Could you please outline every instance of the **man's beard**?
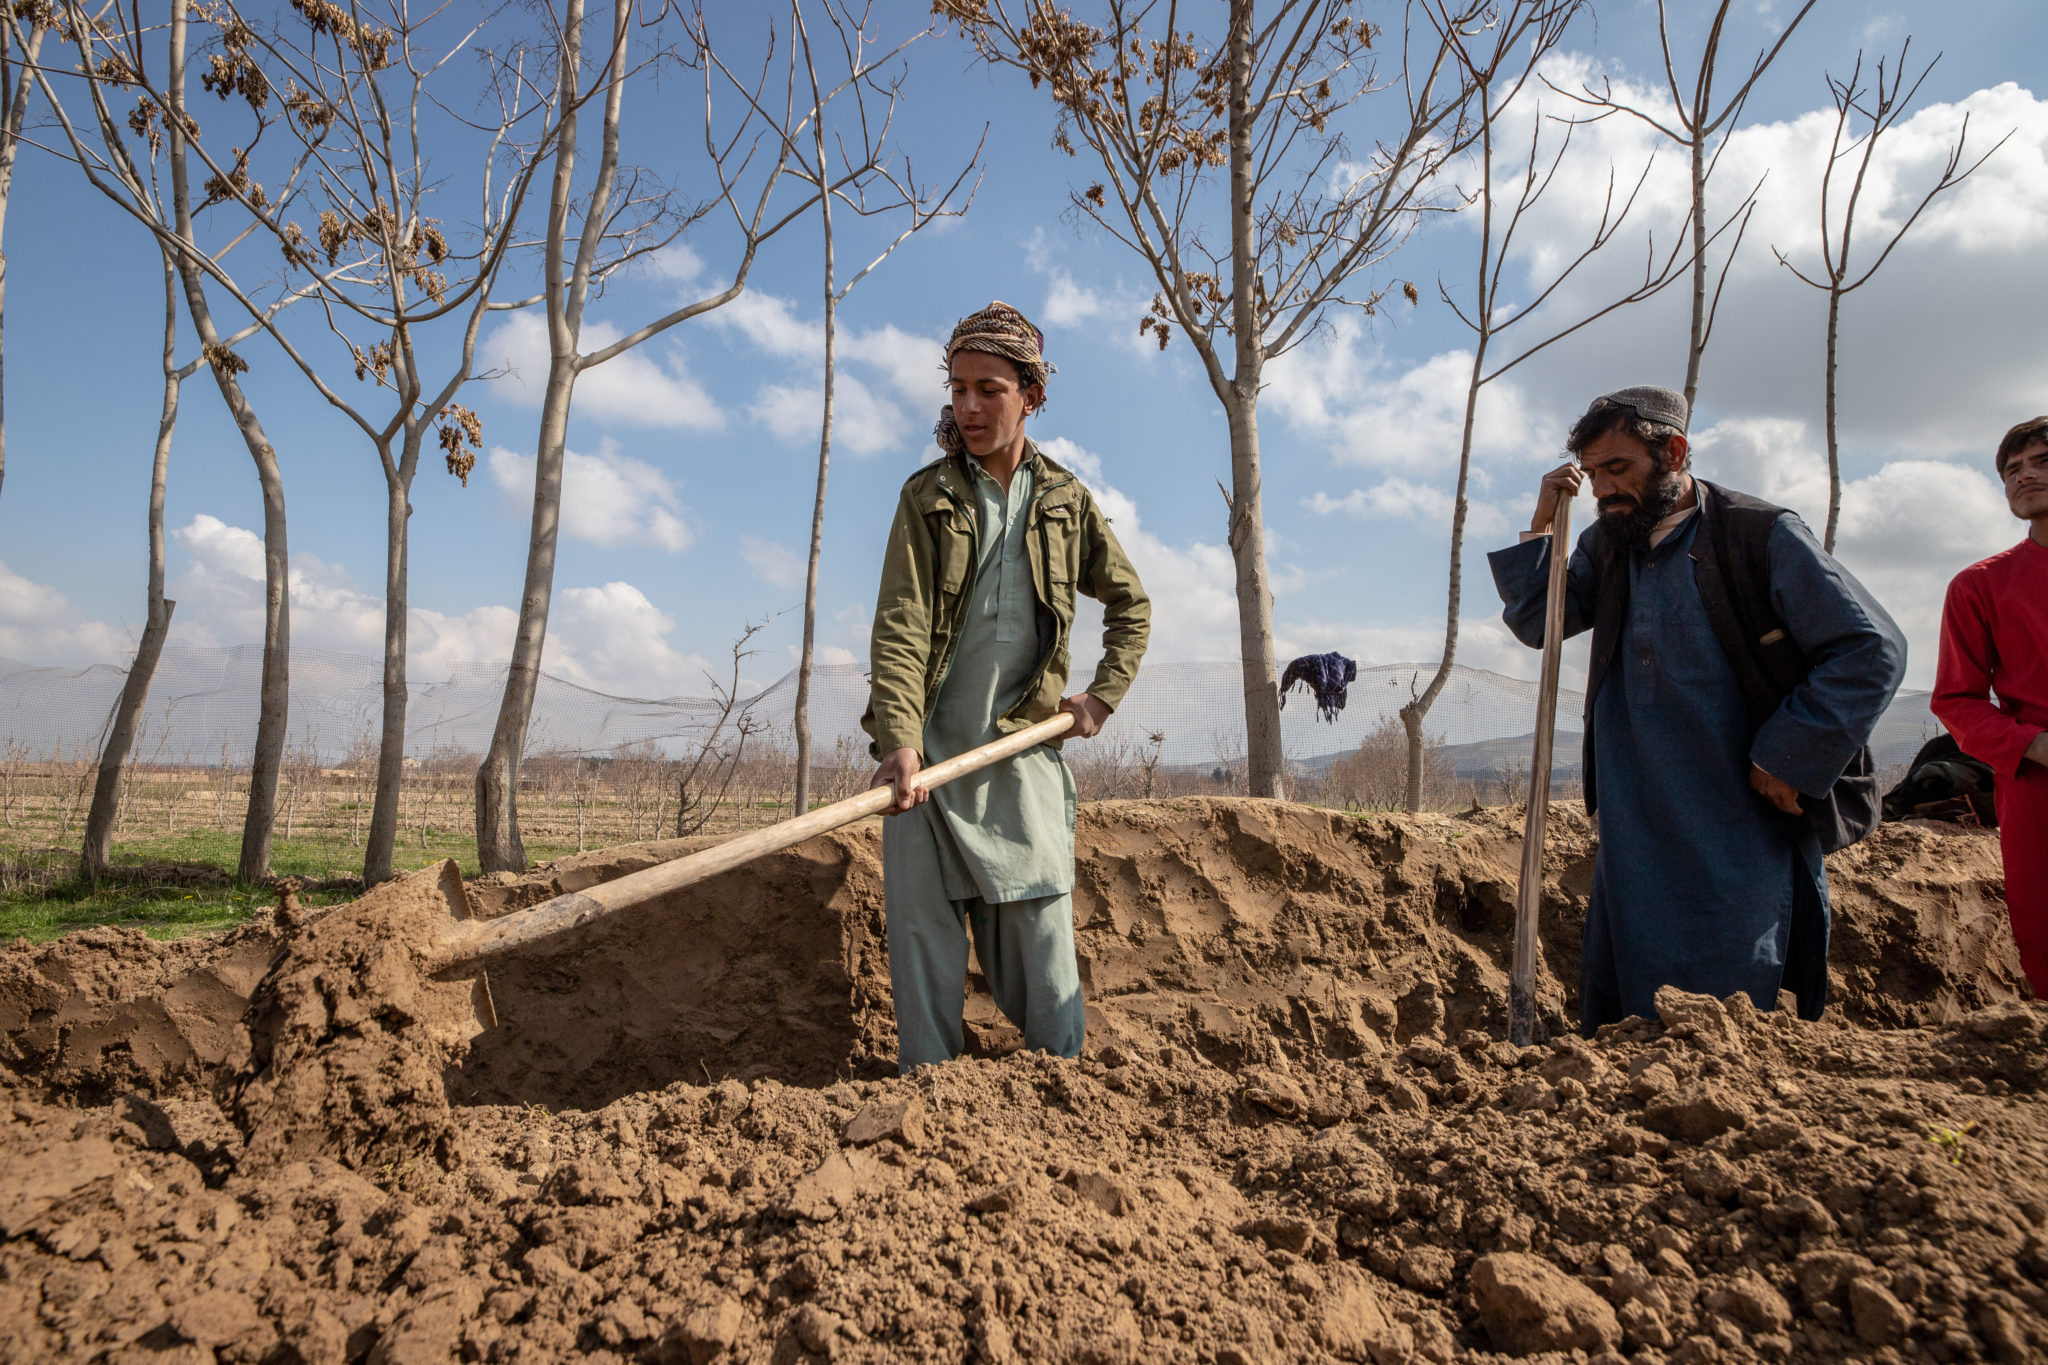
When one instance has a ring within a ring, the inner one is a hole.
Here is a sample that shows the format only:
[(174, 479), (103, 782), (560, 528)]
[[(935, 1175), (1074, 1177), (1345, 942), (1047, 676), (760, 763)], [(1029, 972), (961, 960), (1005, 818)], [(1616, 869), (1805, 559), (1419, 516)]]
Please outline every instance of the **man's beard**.
[(1617, 495), (1599, 502), (1600, 524), (1606, 533), (1616, 536), (1622, 545), (1632, 548), (1647, 547), (1654, 529), (1676, 506), (1682, 494), (1682, 484), (1677, 473), (1668, 469), (1659, 472), (1650, 480), (1640, 501)]

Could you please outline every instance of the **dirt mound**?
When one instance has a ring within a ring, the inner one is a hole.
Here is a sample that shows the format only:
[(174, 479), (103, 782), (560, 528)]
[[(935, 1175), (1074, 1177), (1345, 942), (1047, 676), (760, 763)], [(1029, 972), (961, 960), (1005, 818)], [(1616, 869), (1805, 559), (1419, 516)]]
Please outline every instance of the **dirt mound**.
[(246, 1164), (258, 1171), (317, 1156), (334, 1156), (353, 1169), (402, 1172), (423, 1161), (448, 1169), (460, 1163), (460, 1137), (451, 1120), (444, 1076), (490, 1016), (476, 981), (439, 982), (419, 971), (413, 952), (431, 942), (443, 918), (467, 907), (458, 868), (449, 862), (385, 884), (338, 913), (324, 915), (294, 935), (255, 993), (248, 1014), (249, 1053), (219, 1079), (225, 1106), (247, 1140)]
[(280, 950), (280, 936), (269, 916), (226, 934), (159, 943), (137, 930), (104, 927), (82, 931), (36, 947), (23, 940), (0, 952), (0, 1064), (82, 1102), (97, 1103), (129, 1089), (170, 1096), (202, 1092), (214, 1074), (247, 1054), (248, 1041), (243, 1019), (252, 991)]
[[(1184, 1046), (1225, 1067), (1260, 1060), (1280, 1045), (1339, 1060), (1369, 1058), (1420, 1035), (1503, 1030), (1522, 822), (1513, 810), (1461, 816), (1354, 816), (1279, 802), (1196, 798), (1088, 804), (1077, 823), (1076, 925), (1092, 1038)], [(490, 967), (502, 1027), (478, 1040), (453, 1091), (459, 1101), (588, 1108), (677, 1081), (772, 1078), (804, 1086), (893, 1072), (894, 1032), (882, 922), (879, 823), (870, 821), (681, 892), (562, 944)], [(1831, 863), (1835, 907), (1834, 1006), (1852, 1021), (1890, 1027), (1933, 1022), (2025, 995), (2004, 912), (1996, 836), (1935, 826), (1889, 826)], [(1591, 824), (1576, 807), (1552, 810), (1537, 1005), (1544, 1030), (1566, 1032), (1575, 1007), (1579, 946), (1595, 848)], [(482, 913), (499, 913), (622, 875), (697, 846), (674, 841), (581, 855), (531, 875), (471, 887)], [(1021, 1043), (977, 976), (970, 983), (967, 1017), (971, 1051), (995, 1056)]]
[[(2048, 1348), (2048, 1008), (2021, 1003), (1991, 838), (1893, 826), (1835, 861), (1837, 1008), (1822, 1025), (1667, 991), (1659, 1015), (1582, 1042), (1565, 1030), (1593, 846), (1586, 820), (1554, 813), (1539, 1010), (1554, 1040), (1527, 1050), (1501, 1042), (1519, 826), (1512, 812), (1361, 818), (1261, 801), (1183, 800), (1083, 808), (1076, 913), (1089, 1003), (1090, 1053), (1077, 1064), (1022, 1054), (983, 990), (969, 994), (970, 1033), (982, 1058), (895, 1079), (875, 829), (848, 830), (683, 893), (582, 938), (490, 966), (498, 1027), (479, 1033), (477, 987), (422, 977), (409, 952), (465, 894), (445, 868), (418, 874), (305, 926), (209, 1018), (235, 1042), (172, 1064), (149, 1052), (128, 1005), (223, 967), (231, 949), (79, 939), (0, 957), (11, 1107), (0, 1166), (0, 1357), (86, 1359), (129, 1349), (228, 1360), (733, 1360), (1447, 1361), (1559, 1351), (1641, 1362), (2038, 1359)], [(592, 884), (677, 850), (643, 845), (471, 886), (468, 903), (489, 914)]]

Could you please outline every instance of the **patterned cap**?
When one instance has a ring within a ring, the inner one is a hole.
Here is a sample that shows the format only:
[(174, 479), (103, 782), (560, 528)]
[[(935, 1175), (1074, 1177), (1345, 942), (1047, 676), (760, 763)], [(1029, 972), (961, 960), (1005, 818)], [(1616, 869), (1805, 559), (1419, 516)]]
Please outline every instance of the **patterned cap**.
[[(947, 341), (945, 368), (949, 374), (953, 355), (964, 350), (1001, 356), (1018, 364), (1023, 385), (1044, 384), (1057, 369), (1043, 358), (1044, 335), (1017, 309), (999, 300), (959, 321)], [(935, 440), (947, 454), (965, 455), (967, 449), (955, 423), (952, 405), (944, 405), (934, 429)]]
[(1596, 398), (1585, 415), (1589, 418), (1607, 407), (1620, 406), (1632, 408), (1642, 420), (1674, 428), (1681, 433), (1686, 432), (1690, 414), (1689, 405), (1681, 392), (1656, 386), (1633, 386)]
[(1044, 335), (1016, 308), (997, 299), (983, 309), (964, 318), (955, 326), (946, 346), (946, 363), (949, 369), (954, 354), (962, 350), (978, 351), (1008, 358), (1022, 367), (1024, 384), (1043, 384), (1055, 370), (1043, 357)]

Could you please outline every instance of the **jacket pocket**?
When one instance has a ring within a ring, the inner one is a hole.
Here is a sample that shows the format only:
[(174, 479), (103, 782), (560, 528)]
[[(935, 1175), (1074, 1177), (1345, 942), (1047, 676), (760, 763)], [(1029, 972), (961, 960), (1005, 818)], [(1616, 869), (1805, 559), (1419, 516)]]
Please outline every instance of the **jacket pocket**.
[(948, 507), (931, 515), (928, 519), (934, 545), (936, 585), (941, 593), (956, 596), (963, 591), (970, 571), (973, 551), (973, 529), (963, 514)]

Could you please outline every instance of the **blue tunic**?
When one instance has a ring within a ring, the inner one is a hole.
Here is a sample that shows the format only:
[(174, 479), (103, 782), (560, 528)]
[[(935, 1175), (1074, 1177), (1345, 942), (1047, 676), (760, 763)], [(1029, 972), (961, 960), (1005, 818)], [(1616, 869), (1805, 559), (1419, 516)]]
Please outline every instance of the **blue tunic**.
[[(1611, 668), (1593, 702), (1593, 751), (1597, 772), (1599, 838), (1581, 968), (1581, 1016), (1585, 1032), (1629, 1015), (1652, 1015), (1654, 992), (1664, 983), (1722, 998), (1742, 990), (1761, 1008), (1772, 1008), (1780, 986), (1796, 991), (1809, 1018), (1824, 1004), (1828, 902), (1823, 856), (1810, 829), (1778, 812), (1748, 785), (1752, 763), (1812, 797), (1825, 795), (1866, 740), (1902, 679), (1907, 643), (1887, 613), (1817, 542), (1796, 515), (1779, 518), (1768, 542), (1772, 607), (1814, 669), (1759, 730), (1749, 716), (1734, 670), (1718, 642), (1697, 588), (1690, 549), (1701, 522), (1697, 514), (1655, 547), (1631, 555), (1629, 608)], [(1530, 648), (1542, 646), (1551, 539), (1545, 535), (1489, 556), (1509, 628)], [(1591, 527), (1576, 546), (1568, 571), (1567, 636), (1590, 628), (1594, 615)], [(1787, 948), (1795, 926), (1819, 940), (1801, 946), (1816, 979), (1786, 980)]]

